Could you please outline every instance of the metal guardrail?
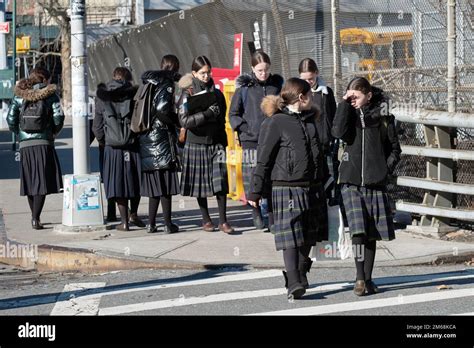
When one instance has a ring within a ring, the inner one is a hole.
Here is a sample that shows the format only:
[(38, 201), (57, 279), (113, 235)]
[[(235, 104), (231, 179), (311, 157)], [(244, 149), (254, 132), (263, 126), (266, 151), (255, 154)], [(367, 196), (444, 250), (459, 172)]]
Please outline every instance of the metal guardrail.
[(474, 221), (474, 210), (453, 208), (452, 201), (452, 194), (461, 194), (474, 195), (474, 183), (466, 184), (454, 183), (453, 166), (454, 161), (466, 160), (474, 161), (474, 151), (457, 150), (452, 148), (450, 128), (460, 127), (465, 128), (474, 128), (474, 118), (472, 114), (454, 112), (434, 111), (421, 109), (415, 110), (395, 108), (392, 111), (398, 121), (423, 125), (426, 146), (402, 146), (402, 153), (406, 155), (426, 157), (427, 178), (419, 178), (403, 176), (397, 178), (397, 185), (418, 188), (426, 190), (422, 204), (418, 204), (398, 201), (396, 205), (397, 210), (420, 214), (422, 217), (420, 223), (421, 228), (425, 227), (436, 228), (440, 231), (449, 224), (449, 219), (455, 219), (467, 221)]

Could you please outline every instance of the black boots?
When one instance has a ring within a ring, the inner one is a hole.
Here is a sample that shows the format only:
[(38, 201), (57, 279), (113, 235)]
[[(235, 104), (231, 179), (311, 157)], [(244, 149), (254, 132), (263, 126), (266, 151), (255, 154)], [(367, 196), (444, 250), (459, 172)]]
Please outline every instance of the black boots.
[(40, 230), (44, 229), (44, 227), (41, 223), (39, 219), (33, 219), (31, 220), (32, 228), (36, 230)]
[(309, 285), (307, 277), (307, 272), (308, 274), (313, 263), (310, 257), (307, 258), (302, 260), (302, 257), (300, 257), (299, 270), (301, 283), (305, 289), (309, 289)]
[(287, 272), (283, 271), (284, 279), (285, 277), (285, 286), (288, 290), (287, 296), (290, 300), (291, 298), (296, 299), (300, 299), (305, 293), (305, 288), (301, 283), (299, 270), (292, 270), (294, 271), (289, 271)]

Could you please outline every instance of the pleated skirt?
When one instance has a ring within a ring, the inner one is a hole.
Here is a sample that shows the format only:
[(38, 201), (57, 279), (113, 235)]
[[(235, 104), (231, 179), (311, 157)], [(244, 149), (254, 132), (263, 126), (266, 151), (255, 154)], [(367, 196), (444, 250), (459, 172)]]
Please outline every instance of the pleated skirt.
[(141, 196), (150, 197), (158, 197), (170, 195), (175, 195), (179, 194), (179, 182), (177, 172), (173, 170), (156, 170), (154, 171), (150, 171), (142, 172), (141, 179)]
[(181, 195), (195, 197), (209, 197), (214, 196), (218, 193), (222, 193), (227, 194), (229, 191), (228, 184), (226, 158), (226, 151), (224, 146), (220, 144), (211, 144), (213, 145), (191, 143), (187, 142), (183, 151), (181, 180), (180, 187), (181, 191)]
[(112, 148), (111, 146), (105, 146), (104, 155), (103, 181), (107, 198), (131, 198), (140, 196), (141, 164), (138, 151), (134, 149), (129, 150)]
[(341, 192), (343, 200), (344, 208), (351, 237), (355, 235), (367, 235), (369, 240), (391, 240), (395, 239), (395, 232), (392, 213), (390, 207), (388, 196), (386, 192), (382, 190), (344, 184), (341, 189)]
[(326, 205), (326, 200), (324, 196), (320, 197), (319, 189), (316, 187), (290, 187), (272, 186), (273, 211), (275, 223), (274, 230), (274, 234), (276, 250), (281, 250), (304, 246), (314, 246), (317, 242), (328, 239), (327, 222), (327, 208), (325, 216), (319, 207)]
[(37, 145), (26, 147), (20, 149), (20, 196), (37, 195), (47, 195), (57, 193), (63, 188), (62, 175), (58, 157), (54, 147), (50, 145)]

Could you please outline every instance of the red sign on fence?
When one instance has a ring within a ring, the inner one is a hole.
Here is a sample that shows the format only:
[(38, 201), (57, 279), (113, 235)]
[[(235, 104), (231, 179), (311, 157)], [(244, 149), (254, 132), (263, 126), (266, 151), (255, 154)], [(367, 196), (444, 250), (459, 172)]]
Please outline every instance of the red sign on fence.
[(214, 81), (221, 91), (223, 91), (223, 84), (230, 80), (234, 80), (241, 74), (242, 70), (242, 48), (243, 34), (234, 34), (234, 52), (233, 67), (232, 69), (222, 68), (213, 68), (212, 71)]

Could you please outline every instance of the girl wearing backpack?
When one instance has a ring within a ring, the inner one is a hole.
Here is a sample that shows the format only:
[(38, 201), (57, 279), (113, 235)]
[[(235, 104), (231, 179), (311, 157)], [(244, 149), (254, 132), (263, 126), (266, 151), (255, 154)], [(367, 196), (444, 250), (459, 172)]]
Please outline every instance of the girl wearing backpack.
[(149, 114), (151, 121), (150, 130), (139, 136), (142, 169), (141, 184), (141, 195), (149, 198), (149, 219), (148, 234), (157, 232), (156, 221), (157, 210), (161, 199), (164, 222), (164, 234), (179, 232), (179, 227), (171, 222), (172, 195), (177, 195), (179, 191), (179, 184), (177, 172), (178, 168), (176, 127), (180, 126), (175, 110), (174, 98), (175, 86), (180, 77), (179, 72), (179, 59), (173, 55), (167, 55), (162, 58), (160, 71), (148, 71), (142, 74), (142, 83), (152, 83), (154, 86), (152, 90), (152, 106)]
[(309, 285), (306, 273), (309, 271), (300, 260), (307, 260), (312, 246), (328, 237), (327, 229), (319, 229), (317, 206), (321, 198), (318, 192), (322, 183), (319, 173), (323, 160), (321, 146), (316, 129), (316, 120), (320, 111), (313, 108), (309, 83), (298, 78), (290, 78), (285, 83), (279, 96), (268, 96), (263, 99), (262, 108), (268, 118), (263, 122), (258, 141), (258, 158), (250, 194), (248, 198), (251, 205), (257, 207), (264, 191), (265, 179), (271, 174), (273, 207), (275, 220), (274, 233), (276, 249), (282, 250), (286, 271), (284, 275), (289, 298), (301, 299)]
[[(104, 186), (107, 199), (116, 199), (122, 222), (115, 228), (120, 231), (129, 231), (129, 222), (139, 227), (145, 227), (144, 223), (140, 220), (137, 214), (140, 200), (140, 186), (141, 166), (139, 152), (139, 146), (136, 138), (130, 130), (130, 121), (133, 110), (133, 100), (138, 88), (131, 84), (132, 78), (131, 72), (126, 68), (117, 66), (113, 73), (113, 80), (106, 84), (100, 84), (97, 89), (97, 95), (95, 108), (94, 129), (96, 137), (103, 131), (105, 144), (104, 155)], [(131, 200), (130, 215), (128, 209), (128, 200)]]
[(354, 288), (355, 294), (359, 296), (377, 293), (378, 289), (372, 280), (372, 274), (376, 251), (376, 240), (393, 240), (395, 237), (393, 220), (387, 192), (387, 175), (392, 173), (400, 158), (401, 150), (395, 127), (394, 117), (387, 112), (388, 101), (382, 90), (371, 85), (365, 78), (355, 77), (349, 84), (342, 101), (338, 105), (332, 130), (333, 136), (342, 140), (346, 143), (339, 170), (339, 179), (344, 207), (352, 239), (356, 268), (356, 282)]
[(45, 201), (46, 195), (60, 192), (62, 188), (62, 178), (60, 164), (54, 146), (54, 140), (64, 125), (64, 116), (61, 108), (56, 85), (49, 84), (50, 74), (45, 68), (35, 68), (30, 71), (29, 77), (19, 81), (14, 90), (15, 95), (10, 106), (7, 117), (9, 129), (18, 136), (20, 152), (20, 196), (28, 196), (28, 201), (32, 215), (32, 228), (38, 230), (44, 228), (40, 221), (40, 217)]
[[(268, 95), (278, 95), (282, 89), (283, 79), (280, 75), (270, 73), (271, 63), (269, 56), (265, 53), (261, 51), (256, 51), (252, 56), (251, 62), (253, 71), (249, 74), (244, 74), (238, 77), (236, 81), (236, 90), (232, 98), (229, 114), (230, 122), (233, 129), (238, 134), (243, 151), (242, 166), (243, 182), (246, 195), (250, 194), (250, 182), (254, 172), (256, 163), (258, 139), (262, 122), (265, 120), (265, 116), (261, 110), (260, 105), (264, 97)], [(264, 224), (260, 207), (255, 208), (251, 207), (254, 226), (257, 229), (264, 229)], [(273, 217), (271, 199), (271, 188), (268, 184), (264, 196), (268, 201), (269, 229), (273, 224)]]
[[(222, 93), (217, 89), (211, 76), (211, 64), (208, 58), (204, 56), (194, 58), (192, 65), (192, 78), (189, 86), (183, 82), (189, 80), (189, 76), (185, 75), (179, 82), (183, 89), (179, 104), (179, 119), (182, 127), (186, 129), (186, 138), (183, 152), (181, 182), (181, 195), (186, 196), (196, 197), (200, 208), (203, 220), (203, 231), (213, 232), (215, 227), (209, 215), (207, 197), (216, 196), (219, 212), (219, 230), (230, 235), (235, 231), (227, 221), (226, 210), (226, 202), (228, 191), (228, 186), (226, 160), (226, 154), (227, 138), (225, 128), (226, 102)], [(209, 98), (217, 100), (203, 111), (195, 112), (189, 109), (188, 99), (199, 93), (208, 93)]]

